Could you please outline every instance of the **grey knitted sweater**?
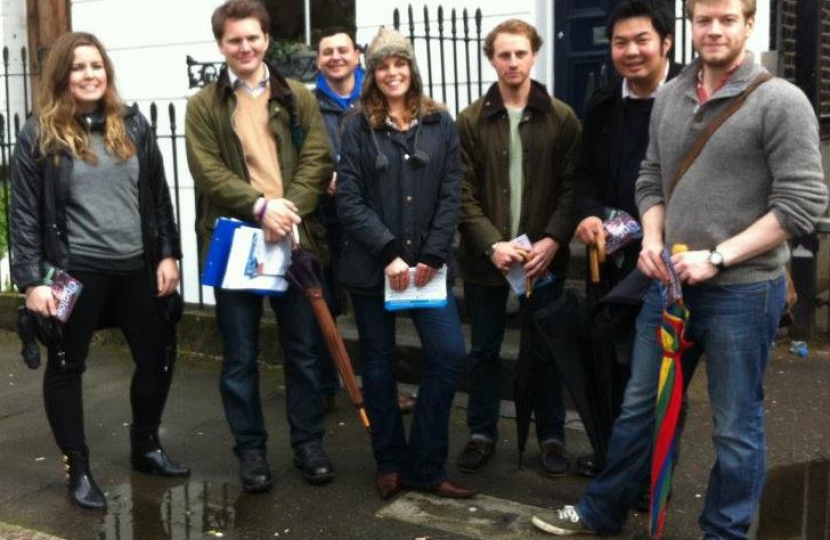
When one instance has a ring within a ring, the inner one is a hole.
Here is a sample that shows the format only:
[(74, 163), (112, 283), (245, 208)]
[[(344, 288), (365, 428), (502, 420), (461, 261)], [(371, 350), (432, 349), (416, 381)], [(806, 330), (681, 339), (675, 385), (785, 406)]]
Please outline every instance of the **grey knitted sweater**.
[[(667, 202), (664, 236), (666, 245), (687, 244), (690, 250), (713, 249), (721, 242), (741, 232), (771, 210), (784, 229), (795, 236), (812, 232), (816, 220), (825, 210), (828, 198), (821, 162), (818, 125), (813, 109), (802, 91), (784, 79), (774, 78), (757, 88), (738, 111), (718, 129), (668, 198), (666, 192), (685, 153), (709, 122), (764, 69), (756, 64), (751, 53), (726, 84), (714, 93), (710, 100), (699, 107), (696, 92), (697, 74), (700, 68), (699, 59), (692, 63), (663, 89), (656, 99), (651, 119), (649, 147), (636, 185), (636, 199), (641, 215), (654, 205)], [(716, 285), (758, 282), (780, 276), (789, 257), (788, 246), (784, 243), (769, 251), (718, 273), (708, 284)]]

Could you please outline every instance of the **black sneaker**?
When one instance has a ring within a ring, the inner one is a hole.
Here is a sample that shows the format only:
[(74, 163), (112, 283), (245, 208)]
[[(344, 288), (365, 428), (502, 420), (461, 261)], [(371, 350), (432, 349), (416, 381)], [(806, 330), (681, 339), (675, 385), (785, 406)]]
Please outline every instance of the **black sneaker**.
[(482, 470), (495, 452), (495, 444), (491, 441), (479, 439), (470, 439), (467, 443), (457, 458), (457, 465), (460, 471), (467, 473), (476, 473)]
[(313, 441), (305, 444), (295, 449), (294, 464), (301, 471), (306, 482), (313, 485), (320, 485), (325, 484), (333, 480), (334, 476), (333, 467), (329, 458), (323, 448), (321, 443), (317, 441)]
[(239, 456), (240, 470), (240, 478), (243, 490), (250, 493), (256, 493), (270, 490), (272, 486), (271, 471), (264, 452), (260, 451), (248, 451)]
[(554, 535), (563, 536), (590, 535), (594, 532), (586, 525), (577, 512), (575, 506), (567, 505), (562, 508), (554, 511), (552, 515), (546, 515), (542, 517), (534, 515), (531, 520), (534, 526), (543, 531)]
[(546, 475), (554, 477), (561, 477), (567, 472), (568, 466), (568, 462), (565, 453), (563, 444), (557, 441), (553, 441), (540, 444), (540, 459), (541, 465)]

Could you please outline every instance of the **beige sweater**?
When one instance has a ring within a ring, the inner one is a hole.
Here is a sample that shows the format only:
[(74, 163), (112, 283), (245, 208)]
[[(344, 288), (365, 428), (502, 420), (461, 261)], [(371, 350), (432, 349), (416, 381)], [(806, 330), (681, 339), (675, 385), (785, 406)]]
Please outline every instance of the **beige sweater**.
[(256, 96), (252, 96), (243, 87), (236, 89), (237, 106), (233, 116), (233, 126), (242, 144), (246, 164), (252, 187), (263, 194), (266, 199), (279, 198), (283, 197), (283, 185), (276, 141), (269, 130), (268, 121), (268, 104), (269, 92), (262, 92)]

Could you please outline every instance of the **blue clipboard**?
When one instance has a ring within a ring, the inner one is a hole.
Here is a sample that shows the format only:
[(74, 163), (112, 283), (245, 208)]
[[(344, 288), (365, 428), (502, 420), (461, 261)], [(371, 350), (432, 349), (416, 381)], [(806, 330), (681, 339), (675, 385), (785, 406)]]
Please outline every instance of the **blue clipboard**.
[[(217, 219), (201, 277), (201, 284), (206, 286), (221, 287), (223, 282), (232, 245), (235, 231), (240, 227), (253, 227), (251, 224), (232, 218), (221, 217)], [(283, 296), (287, 293), (283, 291), (248, 289), (244, 289), (244, 292), (270, 296)]]

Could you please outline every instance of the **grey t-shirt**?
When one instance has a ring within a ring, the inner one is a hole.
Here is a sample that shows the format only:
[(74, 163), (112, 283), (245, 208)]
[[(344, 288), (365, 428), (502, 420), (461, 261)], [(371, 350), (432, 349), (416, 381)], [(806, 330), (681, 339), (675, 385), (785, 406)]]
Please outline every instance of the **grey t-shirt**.
[(139, 168), (137, 157), (133, 156), (124, 161), (120, 161), (106, 151), (102, 133), (92, 133), (90, 144), (98, 158), (98, 163), (93, 165), (78, 159), (74, 160), (66, 207), (67, 226), (70, 251), (70, 268), (86, 270), (112, 270), (121, 271), (138, 269), (142, 264), (143, 248), (139, 206), (138, 182)]

